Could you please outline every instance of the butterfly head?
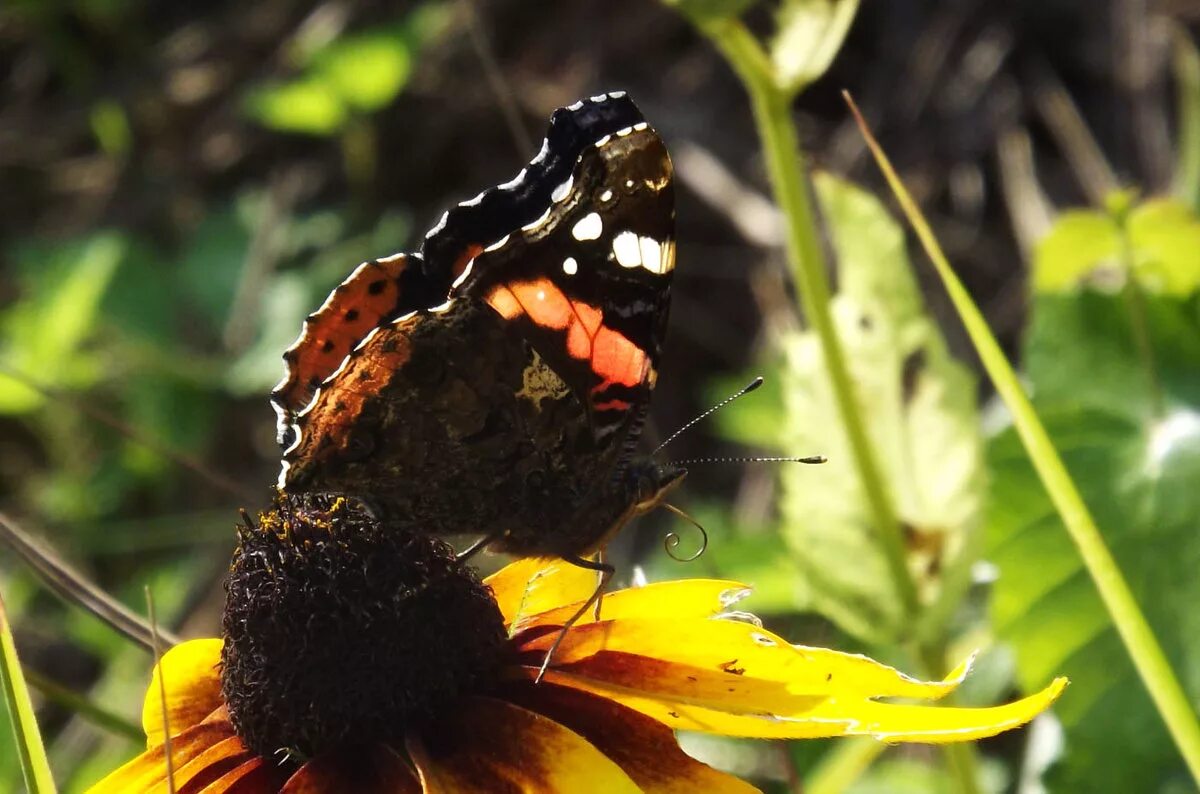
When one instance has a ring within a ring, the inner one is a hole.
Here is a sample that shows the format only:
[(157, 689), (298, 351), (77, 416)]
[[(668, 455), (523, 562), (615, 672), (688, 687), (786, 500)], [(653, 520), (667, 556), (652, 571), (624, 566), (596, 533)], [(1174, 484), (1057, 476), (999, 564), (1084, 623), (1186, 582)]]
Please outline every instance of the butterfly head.
[(623, 474), (623, 484), (630, 509), (630, 517), (641, 515), (659, 506), (670, 491), (683, 481), (687, 473), (686, 468), (670, 463), (663, 463), (647, 457), (632, 460)]

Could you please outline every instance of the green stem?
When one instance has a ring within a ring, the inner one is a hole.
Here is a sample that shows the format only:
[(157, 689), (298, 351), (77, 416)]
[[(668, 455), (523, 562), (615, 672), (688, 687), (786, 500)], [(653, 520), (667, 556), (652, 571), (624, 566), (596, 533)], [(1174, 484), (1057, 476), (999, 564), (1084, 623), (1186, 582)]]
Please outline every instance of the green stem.
[[(868, 436), (843, 349), (830, 310), (831, 292), (826, 274), (827, 266), (819, 237), (818, 225), (805, 175), (805, 161), (791, 113), (792, 91), (779, 84), (772, 64), (752, 34), (737, 19), (716, 21), (694, 20), (726, 58), (747, 89), (775, 197), (785, 219), (788, 260), (806, 318), (820, 343), (833, 394), (891, 577), (905, 617), (913, 623), (921, 612), (915, 583), (908, 565), (903, 533)], [(950, 745), (945, 748), (946, 758), (963, 794), (979, 793), (974, 751), (969, 747)], [(931, 675), (943, 673), (944, 654), (928, 643), (918, 643), (918, 651)], [(829, 776), (827, 785), (834, 786), (854, 764)], [(865, 753), (853, 756), (868, 764), (873, 754)]]
[(791, 93), (778, 86), (771, 63), (752, 34), (737, 20), (701, 23), (700, 27), (727, 59), (749, 92), (756, 125), (764, 148), (769, 178), (786, 224), (786, 251), (804, 312), (821, 345), (834, 396), (895, 589), (906, 617), (913, 620), (919, 611), (916, 589), (908, 567), (903, 535), (866, 431), (843, 350), (830, 311), (830, 290), (826, 274), (827, 267), (818, 234), (818, 227), (804, 174), (805, 162), (791, 113)]
[(1014, 425), (1039, 476), (1078, 551), (1142, 681), (1146, 687), (1195, 781), (1200, 782), (1200, 724), (1185, 692), (1058, 453), (986, 321), (951, 266), (919, 208), (895, 172), (885, 154), (860, 118), (859, 122), (877, 162), (944, 285), (992, 381), (1013, 416)]

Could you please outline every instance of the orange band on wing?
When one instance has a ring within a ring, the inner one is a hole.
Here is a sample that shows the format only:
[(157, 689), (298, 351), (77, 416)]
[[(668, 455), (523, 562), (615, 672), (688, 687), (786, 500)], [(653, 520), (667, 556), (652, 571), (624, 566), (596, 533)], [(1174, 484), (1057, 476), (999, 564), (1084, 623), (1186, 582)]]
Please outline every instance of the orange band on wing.
[[(646, 352), (621, 333), (602, 324), (601, 309), (583, 302), (569, 299), (550, 279), (544, 278), (496, 286), (487, 293), (486, 300), (503, 318), (512, 319), (524, 315), (537, 325), (549, 329), (565, 331), (567, 352), (573, 358), (586, 361), (602, 382), (591, 390), (594, 395), (613, 385), (636, 387), (644, 381), (649, 370), (649, 361)], [(627, 407), (623, 402), (614, 400), (597, 407)]]

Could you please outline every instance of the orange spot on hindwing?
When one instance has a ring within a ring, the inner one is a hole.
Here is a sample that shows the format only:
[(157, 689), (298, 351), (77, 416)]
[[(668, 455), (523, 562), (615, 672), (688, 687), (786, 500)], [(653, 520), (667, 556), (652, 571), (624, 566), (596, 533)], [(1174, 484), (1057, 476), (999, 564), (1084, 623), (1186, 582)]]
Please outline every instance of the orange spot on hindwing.
[(585, 362), (598, 382), (590, 390), (593, 407), (598, 410), (627, 410), (632, 404), (622, 398), (597, 401), (608, 388), (617, 385), (634, 388), (643, 384), (651, 371), (647, 353), (622, 333), (603, 324), (602, 309), (581, 301), (569, 298), (549, 278), (533, 279), (494, 286), (486, 295), (485, 301), (504, 318), (510, 320), (523, 316), (542, 329), (565, 332), (565, 349), (570, 358)]

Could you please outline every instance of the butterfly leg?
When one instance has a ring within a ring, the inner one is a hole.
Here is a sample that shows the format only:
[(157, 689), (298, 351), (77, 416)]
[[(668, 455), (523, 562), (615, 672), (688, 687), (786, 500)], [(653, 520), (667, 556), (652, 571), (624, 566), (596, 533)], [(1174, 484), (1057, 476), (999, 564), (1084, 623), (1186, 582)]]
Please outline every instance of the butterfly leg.
[(460, 553), (456, 554), (456, 560), (461, 563), (466, 563), (475, 555), (491, 543), (499, 539), (502, 533), (493, 533), (484, 536), (475, 541)]
[(599, 575), (599, 580), (596, 588), (584, 604), (569, 618), (565, 622), (545, 656), (534, 683), (541, 682), (552, 660), (555, 653), (569, 630), (601, 597), (615, 571), (614, 567), (600, 560), (590, 560), (575, 556), (563, 556), (564, 561), (582, 568), (597, 571)]
[[(606, 581), (605, 578), (606, 575), (602, 569), (597, 572), (598, 579), (597, 582), (597, 588), (598, 596), (596, 597), (593, 612), (593, 618), (596, 622), (600, 621)], [(604, 549), (598, 549), (595, 555), (595, 562), (599, 565), (605, 565), (604, 560)]]

